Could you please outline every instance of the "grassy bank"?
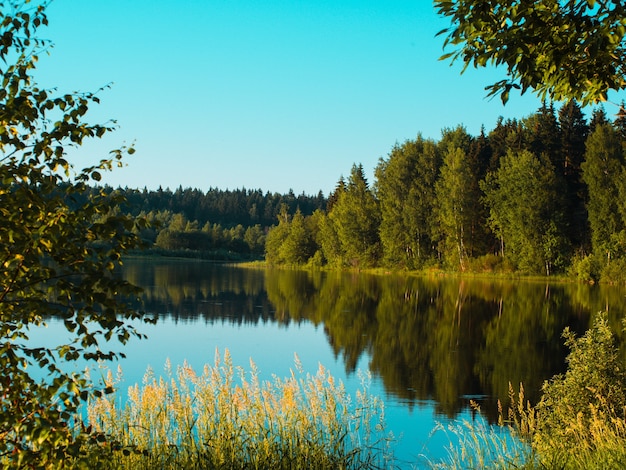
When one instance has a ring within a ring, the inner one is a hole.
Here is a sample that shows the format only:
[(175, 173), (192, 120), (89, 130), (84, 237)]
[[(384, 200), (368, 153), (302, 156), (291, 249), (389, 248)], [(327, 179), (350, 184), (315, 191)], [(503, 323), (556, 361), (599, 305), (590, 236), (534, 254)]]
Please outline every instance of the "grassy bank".
[(325, 267), (314, 267), (306, 265), (272, 265), (262, 260), (256, 260), (254, 261), (243, 261), (234, 263), (239, 267), (251, 269), (275, 269), (317, 272), (355, 272), (383, 276), (395, 275), (423, 277), (428, 278), (450, 278), (473, 279), (502, 280), (502, 281), (517, 280), (523, 280), (528, 282), (573, 283), (582, 281), (574, 277), (563, 274), (549, 276), (532, 274), (524, 274), (517, 272), (483, 271), (469, 271), (463, 272), (446, 270), (435, 267), (426, 268), (421, 270), (405, 270), (379, 267), (371, 268), (342, 268), (323, 266)]

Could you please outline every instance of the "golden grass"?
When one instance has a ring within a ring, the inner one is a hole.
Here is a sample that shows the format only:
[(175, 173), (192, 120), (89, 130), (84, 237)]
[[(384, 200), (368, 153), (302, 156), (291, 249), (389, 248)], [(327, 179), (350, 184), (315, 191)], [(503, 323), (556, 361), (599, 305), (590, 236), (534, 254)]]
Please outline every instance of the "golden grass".
[[(320, 366), (316, 374), (304, 374), (297, 358), (290, 377), (260, 382), (255, 364), (251, 360), (248, 374), (240, 367), (234, 367), (228, 349), (222, 357), (217, 351), (214, 364), (205, 366), (200, 375), (185, 363), (174, 372), (167, 362), (165, 377), (156, 377), (151, 370), (146, 371), (142, 385), (130, 386), (125, 406), (118, 405), (120, 397), (114, 394), (92, 401), (88, 408), (88, 420), (94, 432), (107, 437), (104, 446), (110, 452), (108, 463), (113, 468), (248, 468), (254, 469), (277, 468), (385, 468), (392, 465), (391, 438), (384, 435), (384, 407), (382, 401), (368, 393), (366, 379), (358, 392), (354, 403), (341, 382), (336, 381), (326, 369)], [(115, 380), (109, 372), (109, 383)]]
[(507, 469), (527, 469), (598, 470), (626, 468), (626, 422), (621, 418), (607, 415), (590, 404), (590, 417), (586, 418), (580, 413), (568, 423), (566, 429), (569, 439), (566, 443), (543, 432), (541, 425), (541, 414), (524, 399), (523, 387), (516, 393), (510, 388), (510, 405), (505, 416), (500, 406), (500, 419), (498, 425), (490, 426), (483, 421), (454, 423), (446, 427), (439, 425), (438, 431), (446, 432), (450, 442), (447, 458), (431, 463), (431, 468), (456, 470), (472, 468)]
[[(456, 470), (469, 469), (534, 469), (536, 464), (535, 453), (531, 443), (536, 428), (536, 412), (524, 399), (524, 392), (521, 386), (517, 395), (510, 385), (509, 390), (510, 404), (506, 416), (499, 401), (499, 421), (497, 425), (489, 425), (480, 416), (474, 421), (465, 420), (459, 423), (451, 423), (446, 427), (439, 425), (437, 430), (447, 433), (450, 443), (447, 452), (447, 457), (438, 462), (431, 462), (431, 468)], [(471, 402), (471, 406), (477, 411), (481, 411), (476, 403)]]
[(542, 468), (557, 468), (577, 470), (597, 470), (626, 468), (626, 423), (623, 418), (609, 415), (597, 409), (594, 405), (589, 404), (590, 417), (583, 417), (581, 412), (568, 425), (566, 431), (570, 439), (566, 447), (561, 441), (544, 435), (540, 432), (536, 434), (533, 444), (537, 451)]

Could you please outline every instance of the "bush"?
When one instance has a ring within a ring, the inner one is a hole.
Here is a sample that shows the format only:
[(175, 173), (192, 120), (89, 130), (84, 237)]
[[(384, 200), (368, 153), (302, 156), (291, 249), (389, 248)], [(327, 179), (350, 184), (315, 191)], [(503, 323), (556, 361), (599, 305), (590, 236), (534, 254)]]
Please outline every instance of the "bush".
[[(448, 469), (480, 468), (571, 469), (580, 470), (626, 468), (626, 375), (605, 314), (599, 314), (590, 329), (579, 339), (566, 328), (564, 336), (571, 351), (567, 358), (568, 368), (565, 374), (557, 375), (544, 384), (542, 400), (534, 407), (524, 401), (523, 387), (517, 396), (510, 390), (510, 407), (506, 417), (501, 413), (500, 427), (487, 427), (483, 424), (466, 422), (449, 427), (456, 443), (452, 439), (448, 460), (434, 464), (433, 468)], [(509, 438), (502, 433), (509, 431)]]
[(605, 265), (601, 272), (601, 280), (605, 282), (614, 283), (621, 283), (626, 282), (626, 259), (620, 259), (612, 259), (609, 263)]
[(468, 271), (476, 273), (499, 273), (506, 274), (513, 273), (515, 269), (514, 267), (508, 259), (498, 255), (491, 254), (487, 254), (476, 258), (469, 259)]
[(579, 280), (586, 282), (597, 282), (600, 278), (601, 266), (595, 256), (590, 254), (591, 255), (577, 255), (573, 258), (572, 263), (569, 269), (569, 274)]
[(540, 454), (552, 455), (561, 453), (569, 454), (583, 444), (593, 447), (597, 444), (593, 429), (598, 427), (598, 421), (608, 423), (615, 421), (623, 422), (626, 408), (626, 374), (620, 361), (617, 348), (605, 314), (599, 314), (591, 327), (581, 338), (577, 338), (568, 328), (564, 332), (565, 343), (571, 351), (567, 358), (568, 368), (565, 374), (559, 374), (544, 384), (542, 398), (537, 406), (540, 424), (535, 439), (535, 445)]

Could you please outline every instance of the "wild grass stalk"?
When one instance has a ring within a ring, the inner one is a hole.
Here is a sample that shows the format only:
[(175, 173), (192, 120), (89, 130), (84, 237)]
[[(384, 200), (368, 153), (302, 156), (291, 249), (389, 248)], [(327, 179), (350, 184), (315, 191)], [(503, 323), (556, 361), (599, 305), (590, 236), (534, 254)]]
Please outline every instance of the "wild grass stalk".
[(484, 420), (456, 422), (446, 427), (439, 425), (437, 430), (448, 433), (450, 443), (447, 458), (431, 463), (431, 468), (456, 470), (481, 468), (498, 469), (521, 469), (598, 470), (626, 468), (626, 423), (623, 418), (605, 413), (592, 404), (589, 405), (589, 418), (580, 413), (566, 424), (567, 442), (543, 430), (541, 414), (524, 399), (523, 387), (521, 386), (517, 397), (510, 387), (510, 405), (505, 416), (500, 406), (500, 418), (497, 425), (488, 425)]
[[(447, 449), (447, 457), (440, 461), (431, 463), (431, 468), (456, 470), (485, 468), (494, 469), (535, 469), (537, 464), (536, 454), (532, 445), (532, 440), (537, 428), (537, 415), (535, 409), (524, 399), (524, 390), (522, 385), (517, 394), (509, 384), (509, 406), (505, 414), (502, 404), (498, 402), (499, 419), (496, 425), (488, 424), (479, 414), (474, 421), (466, 420), (449, 424), (446, 428), (440, 424), (436, 430), (447, 433), (450, 443)], [(479, 407), (477, 403), (471, 402), (471, 406), (479, 412)]]
[(567, 445), (557, 439), (540, 434), (534, 443), (540, 456), (541, 468), (560, 468), (570, 470), (593, 470), (626, 468), (626, 423), (623, 418), (608, 415), (598, 409), (593, 405), (589, 405), (590, 417), (584, 419), (581, 413), (568, 424), (567, 431), (570, 440)]
[(321, 469), (362, 468), (389, 468), (393, 463), (389, 437), (384, 435), (384, 407), (382, 402), (368, 393), (366, 380), (353, 401), (343, 386), (321, 365), (315, 375), (304, 373), (298, 360), (290, 377), (261, 381), (255, 364), (251, 361), (249, 371), (234, 366), (227, 349), (222, 357), (216, 352), (214, 364), (205, 366), (201, 374), (197, 374), (187, 363), (173, 371), (168, 361), (165, 377), (157, 377), (148, 369), (142, 385), (130, 386), (125, 406), (116, 404), (119, 397), (112, 395), (95, 400), (88, 406), (88, 420), (95, 432), (107, 436), (110, 466), (114, 468), (201, 468), (205, 469), (240, 468), (260, 469), (273, 468), (317, 468)]

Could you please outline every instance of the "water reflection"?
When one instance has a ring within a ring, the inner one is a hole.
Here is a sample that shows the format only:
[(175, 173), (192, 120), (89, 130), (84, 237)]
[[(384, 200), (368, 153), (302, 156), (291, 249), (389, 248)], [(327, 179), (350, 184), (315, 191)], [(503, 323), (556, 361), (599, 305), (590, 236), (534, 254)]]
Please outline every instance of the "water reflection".
[[(364, 354), (370, 358), (369, 368), (383, 383), (387, 393), (410, 406), (425, 400), (434, 400), (438, 412), (452, 418), (467, 406), (468, 396), (479, 397), (489, 405), (495, 399), (508, 397), (508, 383), (524, 384), (527, 397), (536, 402), (543, 381), (563, 369), (566, 351), (562, 344), (561, 333), (567, 325), (580, 334), (588, 327), (591, 313), (608, 308), (616, 330), (620, 332), (624, 294), (622, 288), (579, 285), (475, 280), (431, 279), (391, 275), (379, 276), (350, 273), (313, 273), (284, 270), (256, 270), (221, 266), (203, 262), (181, 261), (129, 260), (124, 272), (127, 279), (145, 288), (145, 307), (149, 312), (181, 322), (228, 322), (251, 325), (268, 322), (283, 324), (306, 321), (322, 326), (335, 355), (342, 358), (348, 372), (353, 371)], [(485, 411), (495, 410), (496, 406), (484, 406)]]

